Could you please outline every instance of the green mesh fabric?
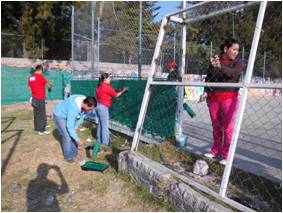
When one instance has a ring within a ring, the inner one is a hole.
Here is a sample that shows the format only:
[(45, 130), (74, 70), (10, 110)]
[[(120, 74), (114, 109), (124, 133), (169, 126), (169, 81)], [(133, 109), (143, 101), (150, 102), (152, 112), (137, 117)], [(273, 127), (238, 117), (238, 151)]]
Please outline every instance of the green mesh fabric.
[[(31, 98), (31, 92), (27, 86), (28, 80), (28, 76), (29, 78), (31, 72), (31, 68), (27, 67), (15, 67), (1, 66), (1, 104), (4, 105), (29, 101), (30, 96)], [(46, 91), (47, 100), (59, 100), (63, 99), (64, 95), (64, 89), (66, 85), (71, 79), (71, 74), (69, 73), (58, 71), (49, 71), (43, 74), (49, 82), (53, 84), (53, 88), (52, 88), (51, 92)]]
[[(153, 86), (151, 95), (145, 119), (142, 133), (157, 138), (167, 138), (175, 135), (175, 123), (176, 101), (176, 90), (174, 86)], [(128, 92), (119, 97), (120, 98), (113, 99), (113, 103), (110, 109), (110, 120), (117, 122), (129, 128), (133, 131), (135, 130), (146, 85), (146, 80), (112, 80), (111, 84), (116, 91), (120, 91), (124, 87), (128, 87)], [(98, 81), (92, 80), (71, 80), (71, 94), (81, 94), (94, 96)]]

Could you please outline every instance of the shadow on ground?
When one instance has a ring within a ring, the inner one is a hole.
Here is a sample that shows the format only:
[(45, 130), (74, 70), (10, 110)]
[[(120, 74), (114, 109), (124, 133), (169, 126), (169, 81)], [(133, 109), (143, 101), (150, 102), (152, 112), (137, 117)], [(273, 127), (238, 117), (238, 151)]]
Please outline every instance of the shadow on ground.
[[(37, 173), (37, 177), (29, 182), (27, 190), (27, 198), (26, 203), (27, 207), (27, 211), (44, 211), (59, 212), (60, 210), (59, 204), (57, 199), (57, 195), (64, 194), (70, 191), (64, 177), (59, 167), (55, 165), (51, 165), (43, 163), (38, 166)], [(56, 171), (60, 179), (61, 184), (58, 184), (51, 180), (47, 178), (49, 171), (53, 169)]]

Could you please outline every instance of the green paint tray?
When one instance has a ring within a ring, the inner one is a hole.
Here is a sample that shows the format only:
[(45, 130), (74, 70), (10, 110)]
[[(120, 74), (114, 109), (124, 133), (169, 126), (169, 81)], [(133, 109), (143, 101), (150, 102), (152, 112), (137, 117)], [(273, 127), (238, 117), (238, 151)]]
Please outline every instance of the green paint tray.
[(109, 166), (108, 164), (98, 162), (88, 161), (82, 161), (80, 164), (82, 170), (91, 171), (98, 171), (102, 172), (106, 170)]

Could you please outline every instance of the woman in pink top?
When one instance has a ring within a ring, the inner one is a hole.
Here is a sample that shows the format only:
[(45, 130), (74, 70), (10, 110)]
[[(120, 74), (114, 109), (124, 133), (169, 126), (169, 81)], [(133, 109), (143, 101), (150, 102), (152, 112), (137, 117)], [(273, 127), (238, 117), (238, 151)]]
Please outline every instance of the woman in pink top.
[(98, 86), (96, 90), (96, 97), (98, 102), (97, 105), (96, 110), (99, 123), (98, 122), (97, 129), (97, 134), (96, 141), (104, 145), (109, 145), (109, 132), (108, 128), (109, 118), (109, 108), (112, 104), (112, 98), (114, 97), (118, 97), (128, 90), (124, 88), (119, 92), (117, 93), (110, 84), (111, 78), (111, 76), (107, 73), (103, 73), (100, 78)]

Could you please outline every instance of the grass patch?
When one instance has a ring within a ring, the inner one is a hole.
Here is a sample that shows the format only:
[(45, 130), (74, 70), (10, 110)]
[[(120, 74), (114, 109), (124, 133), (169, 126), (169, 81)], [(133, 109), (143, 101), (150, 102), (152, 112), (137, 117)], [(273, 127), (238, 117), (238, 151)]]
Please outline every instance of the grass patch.
[(13, 113), (13, 116), (17, 118), (17, 120), (25, 120), (23, 121), (28, 120), (32, 120), (33, 118), (33, 111), (31, 110), (26, 111), (28, 110), (17, 110), (17, 111)]
[[(282, 207), (282, 184), (277, 184), (263, 177), (257, 176), (253, 174), (234, 167), (232, 170), (229, 183), (227, 194), (228, 197), (246, 206), (259, 211), (281, 211)], [(225, 167), (212, 160), (206, 158), (189, 152), (188, 151), (179, 149), (175, 146), (173, 141), (164, 141), (162, 144), (150, 145), (142, 143), (139, 146), (139, 152), (151, 159), (165, 165), (173, 164), (176, 162), (185, 162), (192, 167), (195, 161), (201, 159), (206, 161), (209, 166), (211, 172), (217, 179), (216, 183), (211, 183), (201, 179), (194, 179), (199, 183), (217, 192), (218, 192), (221, 180)], [(268, 204), (262, 205), (263, 201)]]

